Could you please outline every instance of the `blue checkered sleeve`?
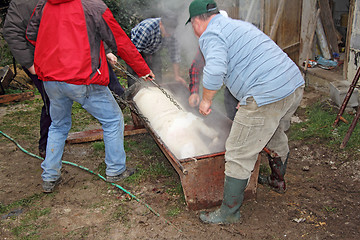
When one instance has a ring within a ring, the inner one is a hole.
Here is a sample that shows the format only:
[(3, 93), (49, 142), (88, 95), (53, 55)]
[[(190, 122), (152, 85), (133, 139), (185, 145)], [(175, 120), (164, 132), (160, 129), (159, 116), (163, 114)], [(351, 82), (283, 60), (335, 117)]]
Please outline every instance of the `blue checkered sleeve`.
[(162, 39), (159, 25), (160, 19), (161, 18), (152, 18), (144, 20), (137, 25), (131, 30), (131, 40), (138, 50), (139, 52), (143, 52), (147, 54), (152, 54), (159, 50), (161, 46)]

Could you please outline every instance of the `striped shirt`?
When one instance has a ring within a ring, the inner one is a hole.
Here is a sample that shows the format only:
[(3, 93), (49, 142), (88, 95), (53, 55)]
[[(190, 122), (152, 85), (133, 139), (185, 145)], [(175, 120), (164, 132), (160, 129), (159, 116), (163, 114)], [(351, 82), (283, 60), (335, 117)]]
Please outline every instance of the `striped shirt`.
[(258, 106), (269, 104), (280, 100), (290, 95), (299, 87), (304, 84), (304, 80), (296, 64), (282, 51), (280, 47), (265, 34), (250, 23), (239, 20), (224, 17), (219, 14), (211, 19), (205, 31), (199, 39), (200, 48), (205, 58), (206, 64), (204, 68), (203, 85), (206, 89), (213, 90), (219, 90), (224, 83), (227, 86), (232, 94), (239, 100), (241, 105), (246, 105), (246, 99), (252, 96), (255, 100)]
[(144, 20), (134, 27), (131, 31), (131, 40), (138, 50), (140, 52), (147, 54), (153, 54), (158, 51), (164, 46), (168, 48), (171, 60), (174, 63), (180, 63), (180, 56), (179, 45), (177, 41), (174, 37), (162, 37), (160, 26), (160, 22), (161, 18), (150, 18)]

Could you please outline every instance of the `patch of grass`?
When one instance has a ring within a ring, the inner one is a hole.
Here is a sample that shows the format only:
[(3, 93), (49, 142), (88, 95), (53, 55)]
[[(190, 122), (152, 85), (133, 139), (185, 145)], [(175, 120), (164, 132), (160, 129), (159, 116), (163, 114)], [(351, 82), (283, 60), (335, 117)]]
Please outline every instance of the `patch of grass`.
[[(22, 104), (26, 104), (26, 107), (20, 107), (23, 109), (20, 111), (11, 111), (2, 117), (1, 126), (1, 130), (16, 140), (26, 140), (33, 141), (36, 145), (38, 137), (38, 131), (34, 131), (34, 129), (39, 129), (39, 125), (40, 113), (41, 106), (37, 100), (35, 99)], [(36, 141), (33, 140), (36, 139)]]
[[(79, 228), (72, 231), (71, 231), (65, 235), (65, 239), (86, 239), (90, 232), (90, 227), (86, 226), (85, 227)], [(61, 238), (62, 240), (62, 237)]]
[(22, 93), (23, 91), (19, 89), (14, 89), (9, 88), (5, 89), (5, 94), (11, 94)]
[[(170, 177), (173, 173), (172, 167), (171, 169), (169, 165), (167, 165), (163, 162), (157, 162), (153, 163), (149, 163), (146, 167), (139, 163), (136, 167), (137, 171), (131, 176), (124, 180), (128, 183), (139, 183), (143, 179), (150, 177), (155, 179), (159, 177)], [(143, 151), (145, 155), (150, 155), (152, 156), (158, 153), (153, 148), (155, 143), (147, 143), (145, 140), (141, 146), (144, 150)], [(140, 148), (137, 142), (132, 140), (124, 141), (124, 147), (126, 152), (131, 151), (135, 148)], [(98, 167), (97, 171), (100, 175), (105, 176), (106, 172), (106, 166), (105, 162), (101, 162)], [(93, 143), (93, 147), (100, 151), (102, 149), (102, 145), (97, 146), (97, 144)], [(129, 162), (129, 159), (126, 160)], [(149, 148), (146, 147), (149, 146)]]
[(136, 183), (136, 184), (148, 178), (152, 179), (156, 179), (160, 177), (167, 177), (172, 176), (173, 172), (172, 169), (171, 169), (162, 162), (158, 162), (154, 163), (150, 163), (147, 167), (142, 166), (144, 165), (139, 165), (136, 167), (137, 171), (131, 176), (125, 179), (124, 181), (128, 183)]
[(0, 201), (0, 214), (3, 214), (7, 212), (12, 209), (20, 207), (26, 207), (30, 205), (30, 204), (44, 196), (43, 194), (35, 194), (31, 196), (14, 202), (7, 205), (3, 205)]
[(12, 233), (16, 236), (21, 238), (22, 239), (40, 239), (38, 235), (38, 230), (39, 230), (45, 227), (43, 224), (36, 224), (36, 221), (41, 217), (50, 214), (51, 210), (50, 208), (46, 208), (44, 209), (34, 209), (26, 213), (24, 217), (22, 217), (20, 221), (20, 225), (17, 226), (12, 229)]
[(181, 209), (179, 207), (175, 206), (174, 207), (170, 207), (167, 211), (166, 215), (170, 217), (174, 217), (180, 214), (181, 213)]
[(166, 192), (170, 195), (181, 195), (183, 192), (182, 186), (180, 182), (176, 181), (175, 183), (174, 181), (166, 185), (172, 186), (172, 187), (167, 188)]
[[(338, 147), (342, 142), (349, 128), (349, 124), (344, 124), (343, 122), (339, 122), (338, 126), (335, 128), (332, 127), (337, 115), (337, 111), (336, 111), (330, 106), (326, 103), (319, 103), (309, 107), (306, 111), (306, 115), (308, 120), (303, 122), (299, 123), (292, 124), (289, 134), (289, 140), (305, 140), (308, 142), (316, 141), (329, 147)], [(354, 130), (348, 143), (347, 142), (346, 150), (349, 151), (360, 149), (360, 128), (358, 124)], [(342, 116), (350, 122), (355, 117), (346, 113)]]
[(118, 79), (120, 84), (123, 88), (127, 88), (127, 79), (122, 77), (118, 76)]
[(185, 199), (185, 195), (184, 195), (182, 186), (180, 181), (176, 181), (174, 180), (170, 183), (166, 183), (166, 186), (170, 186), (166, 189), (166, 192), (170, 195), (174, 197), (178, 197), (178, 200), (180, 204), (184, 204), (186, 203)]
[(117, 206), (113, 213), (113, 218), (116, 220), (121, 220), (122, 223), (128, 223), (130, 220), (128, 214), (129, 214), (129, 210), (122, 205), (118, 205), (120, 206)]
[(125, 139), (124, 144), (125, 153), (126, 152), (132, 151), (134, 148), (135, 147), (137, 146), (137, 142), (133, 140), (129, 139)]
[(103, 141), (99, 142), (96, 142), (92, 143), (92, 146), (95, 152), (105, 152), (105, 145)]
[[(104, 161), (102, 161), (99, 165), (97, 169), (97, 172), (101, 175), (105, 177), (106, 175), (106, 165)], [(96, 178), (98, 178), (97, 175)]]
[(139, 150), (146, 156), (159, 156), (161, 155), (161, 151), (156, 143), (149, 138), (145, 138), (140, 141), (135, 141), (131, 139), (126, 139), (125, 138), (124, 145), (125, 152), (135, 151), (139, 151)]
[(85, 127), (92, 124), (98, 123), (98, 121), (89, 113), (84, 109), (83, 109), (79, 103), (75, 102), (74, 103), (72, 107), (72, 127), (70, 131), (71, 132), (75, 132), (84, 130)]
[(328, 206), (324, 206), (323, 208), (326, 212), (331, 213), (333, 213), (337, 211), (337, 208)]
[(157, 144), (156, 145), (155, 141), (142, 141), (140, 146), (145, 156), (150, 156), (148, 155), (154, 156), (158, 156), (162, 155), (161, 151)]

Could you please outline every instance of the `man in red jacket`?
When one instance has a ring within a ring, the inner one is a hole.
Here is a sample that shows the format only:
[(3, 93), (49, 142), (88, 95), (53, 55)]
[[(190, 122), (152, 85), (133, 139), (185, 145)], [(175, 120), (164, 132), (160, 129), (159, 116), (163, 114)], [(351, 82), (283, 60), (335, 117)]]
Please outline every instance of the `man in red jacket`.
[[(49, 112), (50, 101), (44, 89), (42, 82), (35, 73), (33, 63), (34, 47), (26, 38), (26, 29), (31, 16), (39, 0), (12, 0), (9, 5), (4, 24), (3, 31), (3, 35), (13, 56), (36, 86), (42, 98), (44, 104), (41, 110), (40, 123), (39, 155), (45, 159), (48, 133), (49, 128), (51, 124), (51, 120)], [(109, 63), (109, 73), (110, 79), (108, 88), (120, 97), (125, 91), (120, 84), (110, 64), (117, 60), (116, 56), (109, 52), (108, 52), (107, 56)]]
[(44, 192), (52, 192), (55, 186), (61, 181), (61, 162), (66, 138), (71, 127), (71, 109), (74, 100), (102, 123), (105, 147), (106, 179), (110, 182), (114, 182), (131, 175), (135, 171), (125, 167), (126, 156), (123, 145), (123, 137), (124, 125), (121, 110), (107, 87), (109, 80), (109, 74), (103, 42), (128, 64), (139, 76), (147, 80), (155, 77), (135, 47), (116, 21), (107, 6), (100, 0), (39, 0), (27, 29), (27, 38), (35, 45), (34, 64), (35, 72), (44, 83), (45, 89), (50, 99), (50, 114), (52, 122), (49, 130), (46, 157), (41, 165), (43, 169), (42, 175)]

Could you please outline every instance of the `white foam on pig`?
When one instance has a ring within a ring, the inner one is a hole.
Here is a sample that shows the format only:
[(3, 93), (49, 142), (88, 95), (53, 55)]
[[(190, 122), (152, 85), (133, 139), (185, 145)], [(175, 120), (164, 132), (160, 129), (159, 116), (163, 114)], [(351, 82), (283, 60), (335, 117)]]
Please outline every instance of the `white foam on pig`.
[[(134, 100), (141, 114), (149, 120), (149, 124), (165, 145), (174, 154), (177, 159), (181, 159), (213, 153), (213, 147), (219, 144), (218, 133), (217, 131), (207, 126), (202, 119), (189, 112), (185, 112), (184, 110), (179, 110), (157, 87), (149, 87), (141, 89), (135, 96)], [(182, 105), (181, 109), (185, 109)]]

